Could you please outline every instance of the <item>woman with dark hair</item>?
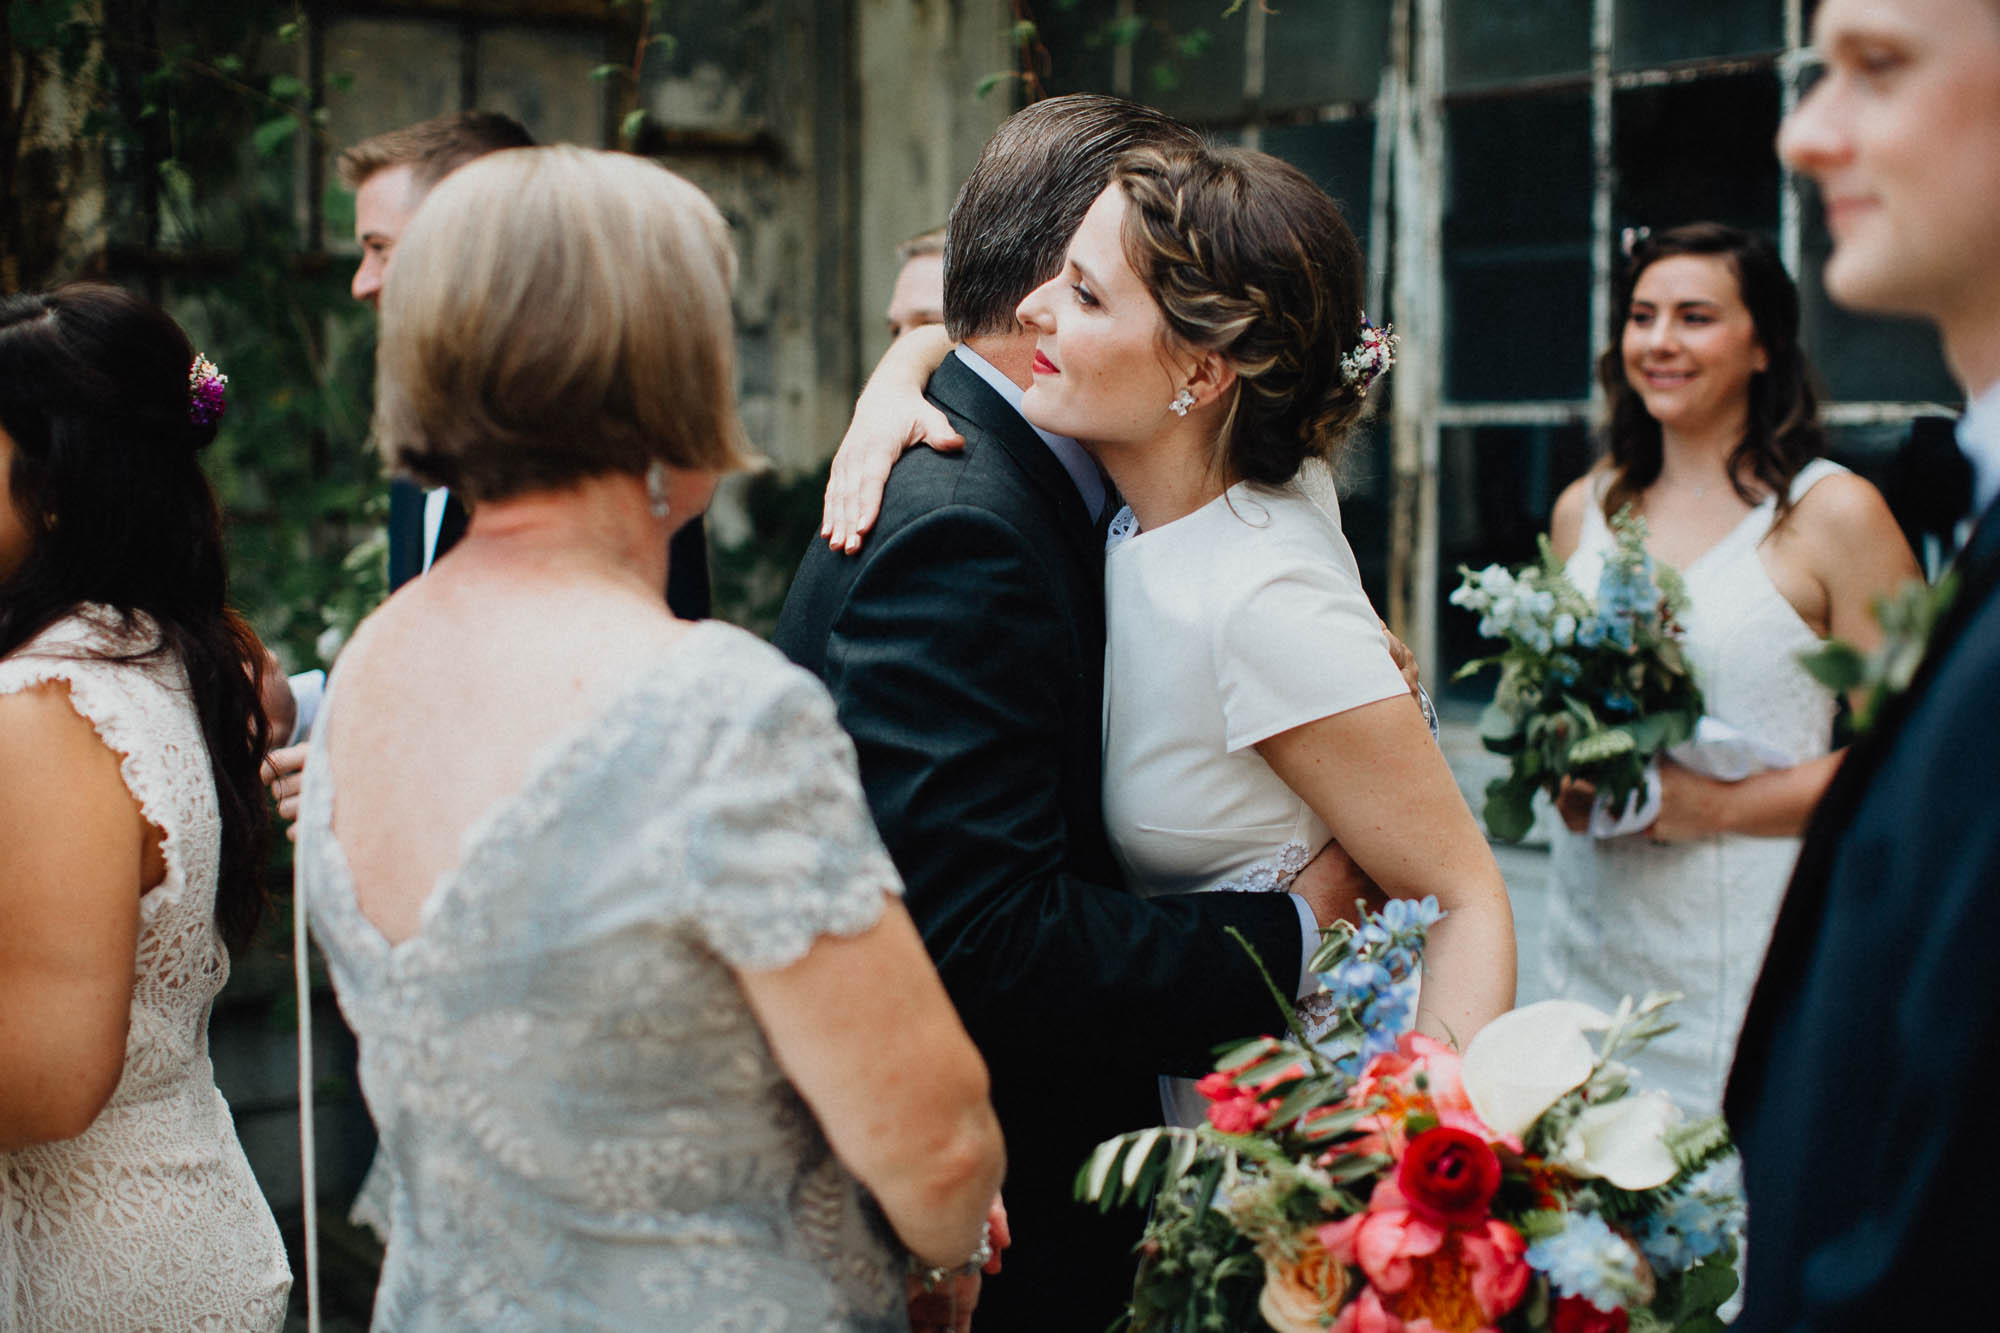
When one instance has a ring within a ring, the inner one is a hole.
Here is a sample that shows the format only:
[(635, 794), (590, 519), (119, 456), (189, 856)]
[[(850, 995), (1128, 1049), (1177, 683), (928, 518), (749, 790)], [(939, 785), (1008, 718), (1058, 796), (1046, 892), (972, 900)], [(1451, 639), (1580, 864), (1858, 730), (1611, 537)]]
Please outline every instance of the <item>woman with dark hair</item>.
[(79, 284), (0, 300), (0, 921), (0, 1325), (8, 1330), (167, 1329), (270, 1330), (281, 1324), (290, 1277), (275, 1224), (241, 1150), (206, 1054), (209, 1007), (261, 915), (266, 808), (258, 773), (266, 726), (256, 690), (262, 650), (227, 605), (219, 509), (197, 462), (221, 412), (224, 380), (163, 311), (113, 286)]
[(1799, 298), (1772, 245), (1762, 237), (1715, 223), (1694, 223), (1644, 239), (1631, 254), (1612, 343), (1598, 366), (1608, 401), (1607, 456), (1559, 496), (1552, 519), (1551, 542), (1577, 586), (1593, 590), (1612, 539), (1609, 519), (1628, 507), (1646, 521), (1651, 555), (1682, 572), (1689, 594), (1685, 645), (1711, 716), (1793, 761), (1726, 783), (1663, 760), (1659, 815), (1642, 835), (1595, 837), (1588, 832), (1596, 792), (1588, 783), (1564, 782), (1556, 802), (1570, 833), (1557, 840), (1543, 979), (1555, 994), (1608, 1007), (1626, 993), (1679, 990), (1678, 1028), (1649, 1049), (1649, 1079), (1695, 1110), (1716, 1110), (1742, 1017), (1797, 850), (1797, 837), (1841, 759), (1830, 749), (1835, 699), (1801, 667), (1798, 656), (1831, 635), (1865, 647), (1880, 641), (1871, 600), (1919, 573), (1913, 556), (1880, 495), (1867, 482), (1824, 458), (1809, 367), (1798, 341)]

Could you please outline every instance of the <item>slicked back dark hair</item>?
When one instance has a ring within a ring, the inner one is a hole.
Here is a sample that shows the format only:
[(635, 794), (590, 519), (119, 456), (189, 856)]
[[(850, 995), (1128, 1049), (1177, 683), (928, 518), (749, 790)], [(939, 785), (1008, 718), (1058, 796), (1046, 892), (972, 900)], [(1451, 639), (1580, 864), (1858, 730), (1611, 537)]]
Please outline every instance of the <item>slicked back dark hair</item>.
[(190, 422), (188, 372), (194, 353), (183, 330), (163, 310), (113, 285), (77, 283), (48, 292), (0, 297), (0, 423), (16, 443), (9, 480), (17, 512), (31, 534), (26, 559), (0, 585), (0, 657), (13, 652), (57, 620), (87, 604), (108, 606), (128, 618), (143, 612), (157, 622), (161, 641), (149, 652), (171, 652), (185, 669), (208, 751), (222, 820), (216, 920), (232, 948), (248, 943), (265, 904), (262, 876), (269, 817), (259, 771), (268, 729), (257, 691), (263, 656), (247, 626), (228, 607), (220, 513), (197, 458), (216, 426)]
[(954, 339), (1013, 332), (1019, 303), (1060, 269), (1070, 240), (1091, 204), (1109, 183), (1113, 167), (1124, 153), (1137, 148), (1196, 149), (1203, 143), (1192, 129), (1156, 110), (1109, 95), (1074, 94), (1036, 102), (1010, 116), (995, 132), (957, 195), (946, 230), (944, 295), (947, 330)]

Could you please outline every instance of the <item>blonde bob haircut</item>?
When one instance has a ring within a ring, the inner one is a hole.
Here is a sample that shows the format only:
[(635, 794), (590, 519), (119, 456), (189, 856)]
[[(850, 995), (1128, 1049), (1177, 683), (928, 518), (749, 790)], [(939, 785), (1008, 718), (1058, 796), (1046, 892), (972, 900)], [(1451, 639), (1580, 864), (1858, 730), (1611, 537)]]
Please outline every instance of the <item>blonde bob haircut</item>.
[(677, 469), (725, 472), (753, 464), (734, 403), (731, 293), (735, 261), (724, 219), (701, 189), (653, 162), (630, 155), (554, 145), (493, 152), (453, 172), (431, 192), (399, 243), (382, 296), (374, 436), (390, 467), (475, 502), (560, 487), (607, 472), (642, 474), (655, 459)]

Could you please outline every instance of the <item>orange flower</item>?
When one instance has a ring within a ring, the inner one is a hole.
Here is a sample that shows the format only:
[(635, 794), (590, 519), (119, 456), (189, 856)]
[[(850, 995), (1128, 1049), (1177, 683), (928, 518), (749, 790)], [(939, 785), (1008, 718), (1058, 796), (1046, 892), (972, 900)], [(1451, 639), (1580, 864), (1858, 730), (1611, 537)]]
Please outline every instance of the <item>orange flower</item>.
[(1266, 1280), (1259, 1299), (1259, 1312), (1277, 1333), (1324, 1333), (1326, 1317), (1338, 1309), (1346, 1299), (1352, 1281), (1347, 1267), (1335, 1259), (1311, 1232), (1300, 1238), (1298, 1255), (1293, 1259), (1267, 1252), (1264, 1259)]

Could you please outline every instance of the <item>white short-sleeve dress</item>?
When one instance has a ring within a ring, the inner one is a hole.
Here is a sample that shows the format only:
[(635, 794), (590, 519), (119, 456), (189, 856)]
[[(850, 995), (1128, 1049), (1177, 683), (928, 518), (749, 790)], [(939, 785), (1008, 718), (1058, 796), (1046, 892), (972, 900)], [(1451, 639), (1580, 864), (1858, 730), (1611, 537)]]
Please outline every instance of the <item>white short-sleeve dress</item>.
[[(1113, 522), (1106, 564), (1107, 642), (1104, 724), (1104, 806), (1107, 830), (1132, 888), (1146, 895), (1220, 889), (1282, 890), (1330, 836), (1325, 822), (1273, 772), (1253, 746), (1305, 723), (1409, 692), (1389, 653), (1331, 497), (1316, 498), (1297, 484), (1269, 488), (1242, 482), (1186, 517), (1139, 533), (1126, 510)], [(1172, 1119), (1189, 1124), (1201, 1109), (1189, 1086), (1176, 1079)], [(1283, 976), (1293, 960), (1266, 959), (1277, 975)]]

